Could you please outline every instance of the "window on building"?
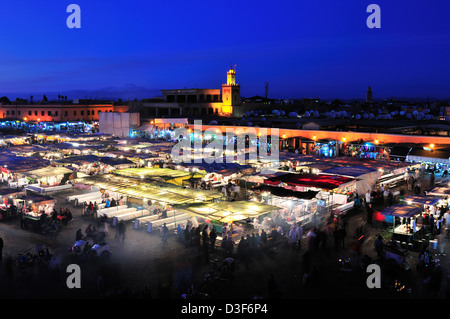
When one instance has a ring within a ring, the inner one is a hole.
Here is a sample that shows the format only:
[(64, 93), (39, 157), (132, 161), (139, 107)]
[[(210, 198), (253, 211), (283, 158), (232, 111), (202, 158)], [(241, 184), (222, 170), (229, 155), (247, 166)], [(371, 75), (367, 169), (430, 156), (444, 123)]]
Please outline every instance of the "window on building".
[(90, 115), (90, 110), (87, 110), (87, 115)]
[(13, 109), (12, 114), (13, 115), (15, 115), (15, 111)]
[(28, 115), (31, 116), (32, 115), (32, 111), (28, 111)]
[(74, 111), (74, 114), (72, 115), (76, 116), (77, 115), (77, 111)]
[(53, 116), (58, 116), (58, 111), (55, 111), (55, 115)]
[(19, 117), (21, 115), (21, 111), (19, 109), (18, 113)]
[(38, 111), (35, 111), (35, 116), (39, 115), (38, 114)]
[(68, 111), (65, 111), (64, 114), (64, 116), (68, 116)]
[(81, 111), (81, 115), (83, 116), (84, 115), (84, 111)]
[(43, 111), (41, 111), (41, 116), (44, 116), (45, 114), (45, 112)]
[(6, 113), (8, 115), (10, 115), (10, 111), (8, 109)]
[(50, 117), (52, 113), (51, 112), (51, 111), (48, 111), (47, 113)]

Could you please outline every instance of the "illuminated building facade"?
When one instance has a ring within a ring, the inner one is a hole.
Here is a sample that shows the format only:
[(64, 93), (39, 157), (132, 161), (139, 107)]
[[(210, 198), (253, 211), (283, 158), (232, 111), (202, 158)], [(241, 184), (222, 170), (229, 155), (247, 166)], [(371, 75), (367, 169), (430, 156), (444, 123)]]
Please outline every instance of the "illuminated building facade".
[(196, 88), (184, 89), (167, 89), (161, 90), (162, 95), (162, 99), (158, 100), (139, 102), (131, 107), (134, 109), (139, 109), (142, 118), (164, 117), (209, 116), (207, 115), (230, 116), (236, 116), (235, 111), (235, 107), (241, 106), (240, 89), (240, 85), (236, 83), (236, 69), (231, 67), (227, 73), (227, 80), (226, 84), (222, 84), (222, 90), (218, 89), (200, 89)]
[(10, 105), (4, 105), (0, 104), (0, 119), (11, 120), (16, 120), (36, 122), (52, 122), (75, 121), (98, 121), (100, 112), (124, 112), (128, 111), (128, 106), (117, 106), (112, 104), (94, 104), (90, 105), (74, 104), (38, 104)]

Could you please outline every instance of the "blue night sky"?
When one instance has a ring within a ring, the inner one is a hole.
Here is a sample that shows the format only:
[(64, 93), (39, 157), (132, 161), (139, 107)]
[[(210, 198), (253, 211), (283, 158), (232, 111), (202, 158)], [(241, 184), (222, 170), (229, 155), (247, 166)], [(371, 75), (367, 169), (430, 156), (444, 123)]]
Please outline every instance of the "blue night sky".
[[(264, 95), (264, 82), (269, 81), (269, 98), (296, 98), (309, 97), (332, 98), (364, 98), (368, 85), (372, 86), (375, 98), (396, 97), (419, 97), (450, 98), (450, 0), (390, 0), (360, 0), (268, 1), (262, 0), (196, 1), (146, 1), (28, 0), (23, 1), (2, 1), (0, 25), (0, 96), (6, 95), (10, 98), (49, 95), (62, 93), (71, 98), (97, 97), (138, 98), (160, 96), (159, 89), (188, 88), (219, 88), (226, 80), (226, 73), (231, 63), (237, 65), (237, 82), (241, 84), (241, 96)], [(81, 29), (70, 29), (66, 26), (67, 6), (73, 2), (81, 7)], [(366, 26), (367, 6), (373, 2), (381, 7), (381, 29), (370, 29)]]

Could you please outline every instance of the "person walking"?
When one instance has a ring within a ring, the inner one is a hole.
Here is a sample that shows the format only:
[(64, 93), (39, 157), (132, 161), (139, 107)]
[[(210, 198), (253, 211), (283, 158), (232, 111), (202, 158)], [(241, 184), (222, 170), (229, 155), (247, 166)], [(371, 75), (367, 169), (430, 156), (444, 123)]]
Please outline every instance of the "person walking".
[(124, 242), (125, 238), (125, 225), (122, 219), (120, 222), (119, 220), (118, 227), (118, 235), (117, 239), (118, 239), (122, 238), (122, 242)]
[(338, 232), (339, 248), (345, 249), (345, 240), (347, 233), (347, 232), (344, 227), (340, 228), (339, 228)]
[(367, 222), (368, 224), (372, 224), (373, 220), (373, 215), (374, 211), (371, 203), (368, 203), (367, 208), (366, 206), (367, 214)]
[(431, 174), (430, 179), (430, 183), (429, 187), (431, 188), (434, 187), (435, 183), (435, 177), (434, 170)]
[(81, 229), (78, 229), (76, 233), (76, 241), (78, 241), (82, 239), (83, 238), (82, 231)]
[(446, 240), (444, 231), (441, 228), (437, 235), (438, 247), (438, 254), (442, 256), (445, 256), (445, 242)]
[(307, 235), (308, 245), (308, 249), (309, 251), (313, 251), (315, 247), (315, 243), (317, 235), (316, 234), (316, 229), (312, 228), (313, 229), (310, 229)]
[(366, 205), (370, 204), (371, 202), (371, 194), (370, 190), (368, 190), (365, 195), (365, 199)]
[(162, 242), (165, 243), (167, 242), (168, 228), (166, 225), (166, 223), (164, 223), (162, 227)]
[(190, 244), (191, 239), (190, 236), (190, 229), (192, 229), (188, 227), (188, 223), (185, 228), (183, 234), (184, 232), (184, 238), (185, 248), (189, 248), (188, 247)]
[(419, 195), (421, 191), (421, 184), (420, 180), (418, 180), (415, 187), (414, 188), (415, 194)]
[(384, 245), (383, 240), (381, 235), (378, 235), (378, 236), (374, 243), (374, 247), (378, 258), (382, 258), (383, 256)]
[(389, 189), (385, 188), (383, 192), (383, 197), (385, 206), (387, 206), (388, 208), (389, 204)]
[(178, 239), (181, 243), (183, 240), (183, 230), (181, 224), (178, 224), (176, 230)]
[(25, 223), (24, 216), (22, 210), (20, 210), (18, 214), (19, 218), (20, 224), (21, 229), (25, 229), (25, 225), (24, 221)]
[(215, 249), (215, 244), (217, 236), (216, 229), (213, 225), (211, 231), (209, 235), (210, 239), (210, 247), (213, 252)]
[(296, 230), (297, 249), (301, 249), (302, 247), (303, 228), (302, 227), (300, 224), (298, 224)]
[(202, 238), (203, 247), (204, 249), (208, 249), (209, 241), (208, 224), (204, 224), (206, 225), (204, 226), (201, 234)]
[(290, 230), (289, 234), (289, 238), (291, 243), (291, 247), (293, 251), (294, 250), (296, 246), (297, 242), (296, 226), (294, 225), (293, 225)]

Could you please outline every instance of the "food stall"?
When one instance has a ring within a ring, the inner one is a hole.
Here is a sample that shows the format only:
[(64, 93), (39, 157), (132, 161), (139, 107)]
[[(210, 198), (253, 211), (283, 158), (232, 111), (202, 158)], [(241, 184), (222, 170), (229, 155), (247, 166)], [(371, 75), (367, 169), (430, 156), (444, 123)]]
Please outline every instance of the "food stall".
[(392, 224), (392, 239), (398, 241), (402, 243), (406, 243), (413, 244), (415, 241), (420, 239), (423, 233), (422, 225), (416, 223), (416, 219), (424, 210), (420, 207), (413, 205), (397, 204), (384, 209), (381, 213), (384, 217), (386, 222)]
[(426, 209), (428, 207), (433, 205), (437, 205), (443, 200), (439, 198), (431, 196), (411, 195), (407, 195), (403, 200), (403, 202), (409, 205), (417, 205), (421, 207)]
[(351, 177), (322, 174), (308, 174), (286, 173), (288, 174), (281, 175), (264, 180), (264, 184), (289, 189), (300, 192), (314, 191), (318, 191), (316, 198), (318, 199), (317, 204), (317, 211), (326, 215), (332, 211), (334, 211), (338, 214), (344, 213), (352, 207), (353, 201), (349, 199), (356, 193), (356, 179)]
[(191, 173), (187, 171), (167, 168), (144, 167), (142, 168), (130, 168), (117, 170), (113, 172), (116, 175), (137, 178), (146, 181), (152, 180), (164, 182), (169, 183), (180, 186), (183, 186), (186, 181), (190, 178), (198, 178), (202, 179), (205, 175), (199, 172)]
[(41, 187), (49, 187), (56, 186), (60, 185), (69, 179), (69, 176), (75, 172), (72, 170), (67, 168), (61, 167), (48, 166), (48, 167), (28, 171), (25, 175), (35, 183), (33, 184), (37, 184)]
[(3, 181), (7, 181), (10, 188), (20, 188), (28, 184), (28, 182), (24, 174), (30, 170), (30, 168), (38, 169), (41, 168), (46, 167), (51, 163), (47, 160), (34, 157), (15, 156), (15, 154), (6, 152), (2, 152), (0, 155), (0, 177)]
[(198, 218), (199, 223), (204, 222), (217, 228), (218, 239), (221, 239), (221, 229), (224, 224), (234, 224), (238, 230), (232, 234), (239, 239), (246, 224), (250, 227), (255, 226), (255, 219), (268, 214), (272, 217), (282, 208), (275, 206), (253, 201), (224, 201), (220, 202), (211, 202), (193, 203), (179, 206), (175, 208), (178, 212), (187, 213)]
[(450, 197), (450, 187), (449, 185), (441, 184), (436, 184), (436, 186), (429, 190), (425, 191), (425, 194), (430, 196), (443, 197)]
[(106, 193), (117, 199), (122, 197), (129, 207), (134, 207), (138, 210), (147, 210), (149, 215), (161, 214), (165, 211), (167, 215), (171, 215), (173, 210), (173, 205), (182, 205), (190, 203), (194, 203), (216, 201), (222, 199), (222, 194), (214, 191), (187, 188), (169, 183), (157, 181), (146, 181), (139, 178), (130, 177), (113, 174), (102, 174), (83, 178), (82, 180), (77, 180), (77, 183), (95, 186)]
[(27, 192), (23, 189), (17, 189), (4, 188), (0, 189), (0, 219), (3, 220), (8, 219), (15, 216), (12, 216), (11, 207), (14, 203), (14, 199), (18, 197), (24, 196)]
[(82, 155), (78, 156), (72, 156), (57, 160), (53, 162), (58, 166), (63, 167), (68, 167), (74, 170), (74, 171), (82, 173), (87, 175), (91, 175), (99, 173), (103, 173), (103, 164), (98, 163), (98, 156), (94, 155)]
[(50, 215), (53, 211), (56, 201), (53, 197), (44, 195), (27, 195), (14, 199), (14, 202), (17, 207), (18, 211), (23, 211), (24, 221), (26, 225), (26, 228), (32, 228), (39, 229), (39, 222), (43, 214)]
[(364, 195), (368, 191), (374, 190), (377, 179), (380, 177), (381, 173), (378, 169), (362, 166), (345, 166), (343, 167), (336, 167), (328, 169), (322, 171), (322, 174), (326, 174), (333, 175), (350, 177), (356, 179), (356, 192), (360, 195)]
[(325, 207), (320, 205), (320, 199), (316, 198), (319, 191), (315, 190), (311, 190), (302, 192), (275, 186), (264, 185), (260, 185), (251, 190), (253, 194), (252, 196), (256, 201), (270, 205), (280, 207), (279, 213), (274, 220), (278, 221), (281, 220), (288, 224), (301, 223), (304, 225), (312, 222), (312, 216), (317, 213), (322, 213), (319, 211)]

